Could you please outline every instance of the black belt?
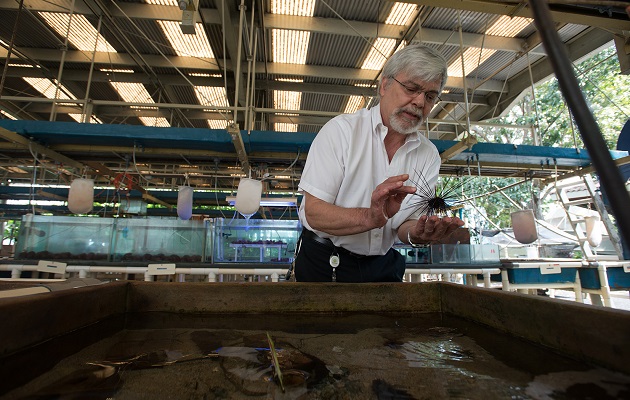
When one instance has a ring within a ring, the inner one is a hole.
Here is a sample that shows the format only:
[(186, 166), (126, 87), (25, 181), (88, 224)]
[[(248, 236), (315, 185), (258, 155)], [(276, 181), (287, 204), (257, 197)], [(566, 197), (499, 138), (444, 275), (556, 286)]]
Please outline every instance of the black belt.
[(316, 242), (325, 246), (332, 251), (337, 251), (346, 255), (356, 258), (374, 257), (376, 256), (370, 256), (354, 253), (342, 247), (335, 246), (331, 240), (327, 238), (323, 238), (319, 236), (315, 233), (303, 227), (302, 233), (302, 237), (305, 239), (312, 240)]

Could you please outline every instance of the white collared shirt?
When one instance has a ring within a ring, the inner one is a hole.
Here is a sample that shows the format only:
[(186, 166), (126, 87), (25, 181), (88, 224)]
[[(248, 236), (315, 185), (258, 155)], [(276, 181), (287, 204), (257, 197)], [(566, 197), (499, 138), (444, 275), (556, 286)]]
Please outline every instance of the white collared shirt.
[[(398, 149), (390, 164), (383, 140), (387, 133), (387, 128), (383, 125), (379, 105), (369, 110), (362, 109), (352, 114), (343, 114), (332, 119), (322, 127), (311, 145), (299, 185), (299, 189), (329, 203), (345, 208), (370, 207), (372, 193), (377, 186), (391, 176), (407, 173), (411, 177), (405, 185), (416, 186), (411, 180), (418, 181), (418, 171), (422, 174), (432, 192), (437, 180), (441, 161), (437, 148), (425, 137), (418, 132), (409, 135), (402, 147)], [(303, 198), (299, 214), (302, 224), (322, 237), (330, 238), (335, 245), (356, 253), (366, 255), (384, 255), (391, 247), (397, 238), (397, 229), (406, 220), (420, 218), (416, 196), (407, 195), (399, 211), (384, 227), (355, 235), (335, 236), (312, 229), (306, 220), (304, 208), (306, 202)]]

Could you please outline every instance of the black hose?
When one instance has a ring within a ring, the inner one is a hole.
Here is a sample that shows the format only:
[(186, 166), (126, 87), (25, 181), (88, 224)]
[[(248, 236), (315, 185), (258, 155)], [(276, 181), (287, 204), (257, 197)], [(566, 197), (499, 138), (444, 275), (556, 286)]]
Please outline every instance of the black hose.
[(629, 245), (630, 233), (630, 213), (623, 211), (630, 203), (630, 199), (620, 172), (613, 160), (605, 141), (580, 89), (565, 47), (557, 33), (547, 2), (543, 0), (528, 0), (534, 16), (535, 23), (540, 34), (548, 57), (551, 63), (562, 93), (574, 118), (591, 160), (599, 176), (600, 182), (605, 191), (615, 216), (622, 240)]

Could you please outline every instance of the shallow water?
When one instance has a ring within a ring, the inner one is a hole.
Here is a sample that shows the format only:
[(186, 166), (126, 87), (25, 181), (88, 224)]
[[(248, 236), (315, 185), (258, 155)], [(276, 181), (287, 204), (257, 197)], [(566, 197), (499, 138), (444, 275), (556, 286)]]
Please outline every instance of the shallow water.
[[(630, 398), (630, 377), (580, 363), (545, 349), (458, 318), (434, 314), (380, 316), (376, 315), (232, 315), (196, 316), (155, 313), (127, 315), (126, 328), (81, 350), (59, 362), (54, 368), (1, 398), (8, 399), (320, 399), (607, 399)], [(282, 386), (273, 368), (267, 333), (273, 338), (282, 375)]]

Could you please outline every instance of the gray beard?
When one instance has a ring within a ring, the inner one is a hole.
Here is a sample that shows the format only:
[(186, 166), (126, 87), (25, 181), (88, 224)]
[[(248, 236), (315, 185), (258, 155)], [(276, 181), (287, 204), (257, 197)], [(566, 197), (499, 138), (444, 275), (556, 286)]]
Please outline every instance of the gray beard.
[(399, 133), (407, 135), (417, 132), (421, 126), (423, 122), (424, 118), (421, 116), (417, 123), (413, 124), (410, 124), (397, 114), (396, 110), (390, 117), (390, 124), (393, 129)]

